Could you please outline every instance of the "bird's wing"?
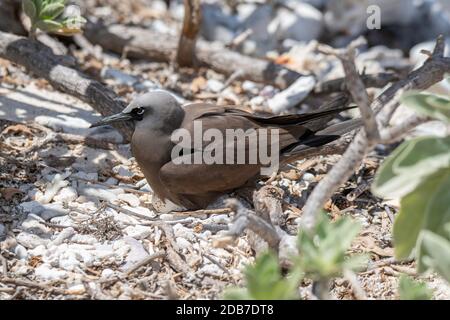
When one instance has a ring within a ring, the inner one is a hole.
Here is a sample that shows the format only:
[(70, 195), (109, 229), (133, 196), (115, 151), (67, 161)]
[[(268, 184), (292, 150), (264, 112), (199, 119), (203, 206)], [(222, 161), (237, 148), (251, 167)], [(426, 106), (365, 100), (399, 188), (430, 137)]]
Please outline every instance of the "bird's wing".
[[(311, 121), (337, 113), (346, 108), (310, 114), (264, 117), (255, 116), (242, 110), (205, 104), (192, 104), (185, 106), (186, 116), (180, 128), (188, 134), (191, 139), (179, 141), (178, 145), (184, 149), (176, 158), (162, 167), (160, 171), (160, 176), (163, 183), (171, 192), (183, 194), (196, 194), (210, 192), (224, 192), (238, 188), (259, 174), (260, 170), (264, 165), (260, 162), (259, 153), (261, 147), (259, 137), (256, 144), (249, 143), (245, 135), (236, 137), (236, 140), (227, 139), (233, 133), (227, 132), (227, 129), (240, 129), (245, 132), (250, 129), (255, 129), (258, 133), (267, 128), (268, 138), (265, 142), (265, 154), (270, 157), (272, 149), (277, 155), (284, 150), (291, 149), (299, 144), (303, 140), (315, 134), (304, 125)], [(222, 163), (215, 162), (210, 164), (205, 164), (202, 152), (206, 147), (223, 151)], [(209, 129), (215, 129), (223, 139), (218, 141), (214, 139), (207, 141), (203, 141), (203, 133)], [(278, 142), (269, 137), (273, 130), (278, 130)], [(202, 150), (198, 150), (198, 146), (193, 141), (199, 133)], [(239, 165), (238, 156), (244, 152), (245, 163)], [(240, 140), (245, 147), (244, 151), (236, 149)], [(257, 162), (249, 163), (250, 155), (256, 155)], [(194, 122), (201, 123), (201, 130), (196, 132)], [(226, 164), (226, 157), (230, 155), (234, 156), (230, 164)], [(200, 154), (199, 163), (195, 162), (195, 153)], [(330, 139), (323, 142), (328, 143)]]
[[(222, 107), (222, 113), (219, 107), (212, 106), (211, 108), (205, 108), (191, 112), (186, 112), (187, 115), (180, 128), (189, 135), (192, 139), (179, 141), (178, 146), (182, 147), (184, 154), (164, 165), (160, 171), (160, 178), (166, 188), (172, 192), (185, 195), (192, 195), (211, 192), (226, 192), (241, 187), (248, 181), (259, 174), (260, 166), (258, 159), (258, 143), (250, 143), (244, 133), (249, 132), (256, 132), (256, 137), (260, 129), (265, 129), (265, 127), (240, 114), (240, 109), (229, 113)], [(285, 147), (296, 142), (297, 138), (287, 130), (279, 128), (279, 145), (274, 141), (270, 140), (270, 130), (277, 129), (267, 125), (269, 136), (266, 146), (266, 150), (276, 149), (277, 156), (281, 146)], [(222, 152), (221, 161), (209, 164), (205, 163), (202, 151), (206, 148), (216, 149), (216, 152)], [(222, 140), (203, 141), (203, 133), (209, 129), (214, 129), (221, 136)], [(202, 150), (198, 150), (194, 140), (197, 134), (194, 121), (202, 125), (200, 141)], [(241, 129), (244, 134), (235, 136), (230, 140), (232, 133), (226, 129)], [(252, 155), (256, 155), (256, 162), (249, 164), (247, 160)], [(194, 162), (196, 151), (200, 156), (201, 163)], [(238, 164), (238, 158), (244, 154), (244, 163)], [(232, 157), (231, 163), (226, 164), (228, 155)], [(236, 148), (239, 143), (243, 146), (243, 150)], [(253, 128), (255, 131), (246, 131)]]
[[(275, 121), (274, 117), (271, 118), (259, 117), (240, 109), (208, 104), (190, 104), (185, 106), (185, 117), (179, 129), (184, 130), (186, 134), (193, 138), (195, 137), (200, 123), (202, 133), (210, 129), (218, 130), (225, 139), (231, 134), (228, 130), (242, 130), (248, 133), (248, 130), (255, 130), (259, 132), (262, 128), (268, 130), (269, 136), (272, 130), (277, 130), (279, 135), (279, 144), (281, 149), (296, 143), (301, 136), (309, 133), (309, 131), (305, 126), (301, 126), (299, 122), (288, 124), (289, 120), (283, 123), (284, 116), (280, 116), (279, 122)], [(194, 141), (179, 141), (179, 145), (186, 149), (195, 150)], [(202, 147), (211, 146), (211, 141), (202, 141)], [(227, 148), (233, 147), (230, 143)]]

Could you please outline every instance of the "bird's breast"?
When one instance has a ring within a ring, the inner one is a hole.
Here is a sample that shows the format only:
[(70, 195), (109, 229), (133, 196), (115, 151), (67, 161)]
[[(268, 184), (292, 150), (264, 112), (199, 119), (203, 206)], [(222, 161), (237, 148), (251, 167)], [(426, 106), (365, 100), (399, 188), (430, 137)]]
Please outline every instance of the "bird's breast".
[(159, 175), (161, 167), (170, 162), (171, 156), (171, 151), (173, 147), (173, 143), (170, 141), (170, 137), (165, 136), (158, 133), (146, 132), (142, 130), (136, 130), (133, 135), (131, 143), (131, 151), (151, 188), (161, 199), (167, 198), (167, 193), (160, 179), (160, 175)]

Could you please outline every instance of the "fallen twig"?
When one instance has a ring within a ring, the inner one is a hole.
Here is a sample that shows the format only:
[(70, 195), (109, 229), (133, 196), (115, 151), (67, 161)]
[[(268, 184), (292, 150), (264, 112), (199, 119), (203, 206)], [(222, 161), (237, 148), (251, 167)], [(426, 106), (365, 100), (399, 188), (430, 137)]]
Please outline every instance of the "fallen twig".
[(207, 254), (203, 254), (203, 256), (211, 262), (216, 265), (222, 270), (226, 273), (229, 274), (230, 274), (229, 270), (222, 265), (221, 263), (211, 256)]
[(193, 216), (200, 215), (204, 215), (223, 214), (228, 214), (233, 211), (229, 208), (220, 208), (218, 209), (209, 209), (190, 211), (174, 211), (173, 214), (180, 215)]
[(166, 256), (166, 252), (163, 250), (153, 253), (152, 254), (138, 262), (127, 270), (126, 273), (127, 277), (128, 276), (140, 268), (148, 264), (154, 260), (158, 258), (162, 258)]
[[(235, 199), (228, 200), (227, 204), (234, 213), (235, 211), (235, 217), (233, 222), (229, 227), (227, 234), (215, 240), (215, 245), (222, 247), (233, 242), (235, 239), (243, 234), (245, 230), (248, 230), (249, 236), (254, 240), (252, 246), (258, 252), (263, 249), (265, 241), (268, 247), (278, 253), (284, 264), (286, 257), (290, 255), (288, 245), (290, 236), (280, 227), (281, 223), (282, 205), (281, 207), (282, 194), (281, 190), (272, 186), (266, 185), (254, 193), (253, 202), (255, 207), (254, 211), (243, 206), (240, 202)], [(264, 242), (260, 242), (261, 238)]]
[(143, 214), (132, 211), (113, 204), (109, 202), (106, 202), (106, 206), (117, 211), (145, 220), (150, 221), (156, 225), (160, 223), (162, 223), (153, 218), (149, 217)]
[(240, 204), (237, 200), (230, 200), (228, 204), (236, 214), (236, 218), (231, 227), (229, 228), (228, 235), (235, 239), (243, 234), (244, 231), (248, 228), (254, 232), (264, 240), (268, 243), (269, 247), (278, 252), (278, 245), (280, 241), (280, 237), (277, 232), (270, 223), (266, 221), (262, 218), (254, 214), (251, 210), (247, 209)]
[(167, 241), (166, 252), (166, 256), (167, 260), (172, 268), (177, 272), (181, 273), (185, 275), (191, 274), (192, 272), (184, 260), (180, 257), (181, 250), (176, 242), (172, 227), (166, 224), (163, 224), (159, 226), (164, 233), (166, 237)]
[(67, 295), (67, 290), (55, 287), (45, 283), (41, 283), (28, 280), (16, 279), (5, 277), (0, 277), (0, 281), (1, 283), (10, 284), (17, 286), (22, 286), (37, 289), (46, 291), (52, 293), (52, 292), (58, 294)]
[[(398, 75), (393, 73), (381, 73), (377, 74), (362, 75), (360, 76), (363, 83), (366, 88), (382, 88), (392, 82), (397, 81), (400, 79)], [(340, 92), (347, 91), (347, 87), (346, 78), (339, 78), (316, 84), (314, 91), (316, 93), (320, 93), (322, 94), (327, 93)]]
[(86, 179), (78, 177), (75, 179), (82, 181), (84, 181), (91, 184), (95, 184), (107, 187), (111, 189), (118, 189), (118, 188), (122, 189), (126, 192), (133, 193), (140, 195), (148, 195), (152, 193), (148, 191), (144, 191), (136, 189), (126, 187), (118, 185), (111, 185), (103, 182)]

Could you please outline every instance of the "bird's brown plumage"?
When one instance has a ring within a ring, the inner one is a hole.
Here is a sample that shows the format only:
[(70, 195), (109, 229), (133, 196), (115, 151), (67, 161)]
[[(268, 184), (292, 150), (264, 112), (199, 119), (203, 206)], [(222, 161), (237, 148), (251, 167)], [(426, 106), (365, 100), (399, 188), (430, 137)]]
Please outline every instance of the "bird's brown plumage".
[[(316, 129), (307, 126), (318, 119), (327, 118), (348, 108), (340, 108), (316, 113), (267, 117), (260, 117), (236, 108), (197, 103), (186, 105), (181, 111), (174, 107), (174, 111), (164, 117), (174, 117), (169, 121), (165, 121), (156, 126), (138, 122), (132, 140), (132, 151), (147, 180), (155, 193), (162, 200), (168, 199), (176, 204), (192, 209), (204, 208), (219, 196), (245, 185), (259, 175), (262, 164), (175, 164), (171, 159), (171, 154), (174, 144), (170, 139), (170, 133), (177, 129), (185, 129), (194, 136), (193, 121), (201, 121), (203, 131), (212, 128), (217, 129), (224, 134), (226, 129), (256, 129), (279, 130), (279, 149), (281, 162), (286, 162), (295, 157), (295, 149), (301, 150), (322, 145), (334, 140), (339, 137), (331, 132), (322, 136), (315, 135)], [(224, 146), (224, 152), (228, 148), (235, 148), (234, 144)], [(184, 146), (187, 149), (193, 149), (193, 144)], [(204, 147), (211, 142), (204, 142)], [(247, 142), (246, 152), (250, 146)]]

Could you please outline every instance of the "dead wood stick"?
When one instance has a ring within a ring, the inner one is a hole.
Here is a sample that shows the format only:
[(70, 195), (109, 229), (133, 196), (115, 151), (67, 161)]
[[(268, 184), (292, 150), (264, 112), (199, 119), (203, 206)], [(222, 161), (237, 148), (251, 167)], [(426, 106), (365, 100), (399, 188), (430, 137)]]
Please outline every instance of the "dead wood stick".
[(127, 277), (128, 276), (140, 268), (148, 264), (154, 260), (158, 258), (162, 258), (165, 257), (166, 254), (164, 250), (160, 250), (162, 251), (157, 251), (156, 253), (152, 254), (138, 262), (127, 270), (126, 273)]
[(178, 47), (177, 52), (177, 62), (180, 67), (193, 67), (196, 61), (196, 45), (198, 33), (200, 31), (201, 21), (201, 11), (200, 0), (184, 0), (184, 19)]
[(27, 280), (9, 278), (7, 277), (0, 277), (0, 282), (3, 283), (8, 284), (12, 284), (16, 286), (22, 286), (36, 289), (43, 290), (49, 292), (53, 292), (57, 294), (67, 295), (67, 291), (64, 289), (58, 288), (45, 283), (41, 283)]
[(232, 83), (240, 78), (243, 74), (242, 70), (237, 70), (232, 74), (231, 74), (225, 82), (222, 89), (221, 88), (221, 92), (224, 92)]
[[(382, 88), (392, 82), (399, 80), (399, 76), (394, 73), (381, 73), (377, 74), (361, 75), (361, 80), (363, 81), (365, 88)], [(342, 92), (347, 90), (346, 78), (339, 78), (323, 82), (318, 84), (313, 92), (322, 94), (325, 93)]]
[(355, 60), (356, 52), (356, 48), (359, 44), (360, 40), (356, 40), (344, 49), (335, 49), (322, 46), (320, 47), (320, 51), (337, 56), (341, 61), (346, 75), (345, 79), (347, 88), (350, 92), (354, 101), (359, 108), (365, 128), (367, 138), (370, 140), (376, 140), (380, 138), (377, 123), (373, 112), (370, 105), (370, 101), (364, 84), (356, 68)]
[(230, 274), (230, 271), (225, 267), (217, 260), (213, 257), (205, 253), (202, 254), (202, 255), (211, 262), (216, 265), (223, 271), (228, 274)]
[(4, 256), (0, 254), (0, 261), (2, 265), (2, 271), (4, 276), (7, 277), (8, 273), (8, 264), (6, 258), (2, 257)]
[[(383, 93), (378, 96), (372, 104), (372, 108), (376, 114), (383, 110), (387, 110), (386, 113), (392, 115), (391, 109), (395, 109), (395, 107), (399, 105), (399, 93), (411, 90), (424, 90), (443, 80), (445, 74), (450, 72), (450, 57), (444, 57), (445, 43), (445, 39), (442, 35), (437, 38), (434, 50), (432, 54), (421, 67), (413, 71), (405, 78), (395, 83), (386, 89)], [(391, 119), (387, 116), (380, 118), (380, 125), (384, 126), (388, 124)], [(391, 108), (387, 108), (388, 104), (392, 104)]]
[(232, 39), (232, 41), (225, 46), (228, 48), (234, 49), (238, 47), (252, 35), (254, 31), (250, 28), (249, 28), (242, 32)]
[(227, 235), (233, 239), (235, 239), (243, 234), (246, 229), (251, 230), (264, 240), (266, 241), (270, 248), (278, 252), (278, 245), (280, 242), (281, 238), (276, 229), (271, 225), (270, 220), (265, 220), (264, 216), (268, 216), (268, 213), (263, 213), (262, 216), (257, 215), (251, 210), (244, 207), (240, 202), (235, 199), (231, 199), (227, 201), (227, 205), (237, 214), (233, 223), (230, 227)]
[(103, 293), (103, 292), (96, 282), (94, 285), (92, 288), (89, 282), (85, 280), (83, 280), (82, 283), (84, 287), (86, 292), (92, 300), (110, 300), (110, 297), (109, 297)]
[(359, 185), (352, 191), (346, 196), (346, 199), (351, 202), (355, 201), (359, 196), (369, 189), (371, 184), (372, 180), (370, 181), (364, 181)]
[(17, 289), (6, 287), (0, 287), (0, 293), (7, 293), (11, 294), (17, 291), (15, 290)]
[(192, 274), (192, 270), (191, 269), (186, 262), (180, 255), (181, 254), (181, 250), (176, 242), (174, 232), (172, 227), (166, 224), (163, 224), (158, 227), (164, 232), (167, 241), (166, 252), (166, 256), (167, 260), (172, 268), (177, 272), (181, 273), (185, 275)]
[(103, 182), (86, 179), (78, 177), (77, 180), (83, 181), (91, 184), (95, 184), (99, 185), (104, 186), (111, 189), (123, 189), (125, 192), (132, 193), (140, 195), (147, 195), (151, 194), (151, 192), (139, 190), (140, 189), (135, 189), (118, 185), (111, 185)]
[(425, 116), (415, 114), (410, 116), (398, 125), (394, 127), (383, 130), (381, 134), (381, 143), (386, 144), (392, 143), (399, 140), (406, 134), (419, 125), (431, 120), (433, 120)]
[[(360, 164), (367, 153), (374, 148), (378, 141), (367, 139), (365, 131), (361, 130), (356, 136), (354, 140), (349, 146), (341, 159), (318, 184), (311, 194), (306, 204), (303, 209), (302, 228), (310, 231), (314, 226), (316, 222), (317, 215), (323, 205), (332, 195), (338, 187), (348, 179)], [(443, 80), (445, 73), (450, 72), (450, 58), (444, 57), (444, 52), (445, 44), (444, 39), (441, 35), (437, 40), (433, 55), (426, 61), (422, 67), (410, 73), (406, 79), (398, 81), (388, 88), (378, 96), (371, 106), (376, 114), (389, 104), (394, 109), (399, 103), (399, 99), (398, 92), (404, 90), (425, 90), (434, 84)], [(387, 125), (389, 121), (389, 117), (382, 113), (377, 116), (378, 123), (383, 127)], [(381, 131), (381, 137), (385, 133)], [(403, 133), (403, 129), (398, 131)], [(386, 114), (393, 114), (389, 112)]]
[(154, 220), (156, 219), (147, 216), (143, 214), (132, 211), (113, 204), (109, 202), (106, 202), (106, 206), (117, 211), (145, 220), (150, 221), (155, 224), (157, 225), (161, 222)]
[[(92, 106), (97, 111), (105, 116), (123, 111), (124, 105), (112, 90), (108, 89), (100, 83), (91, 79), (87, 76), (77, 70), (68, 67), (64, 65), (64, 56), (58, 56), (53, 53), (51, 49), (41, 43), (22, 37), (11, 34), (0, 32), (0, 57), (21, 65), (39, 77), (46, 79), (53, 87), (76, 97)], [(133, 131), (132, 124), (123, 123), (115, 126), (122, 134), (126, 140), (130, 140)]]
[(229, 208), (219, 208), (217, 209), (209, 209), (190, 211), (173, 211), (173, 214), (177, 215), (186, 216), (206, 215), (221, 214), (227, 214), (231, 212), (231, 209)]
[[(84, 34), (91, 43), (99, 45), (105, 49), (121, 54), (127, 48), (127, 56), (131, 58), (137, 58), (146, 59), (163, 62), (172, 62), (178, 46), (178, 41), (177, 37), (160, 33), (143, 28), (126, 26), (117, 24), (106, 26), (99, 24), (87, 23)], [(200, 63), (228, 76), (241, 69), (242, 73), (241, 79), (246, 80), (273, 85), (282, 89), (286, 88), (302, 75), (275, 63), (266, 60), (249, 57), (220, 46), (216, 46), (210, 43), (198, 40), (196, 51), (197, 58)]]
[(281, 218), (283, 211), (281, 204), (283, 197), (284, 192), (280, 189), (269, 185), (266, 185), (256, 192), (254, 194), (253, 199), (253, 203), (255, 208), (255, 212), (264, 219), (269, 222), (275, 227), (279, 227), (281, 224)]

